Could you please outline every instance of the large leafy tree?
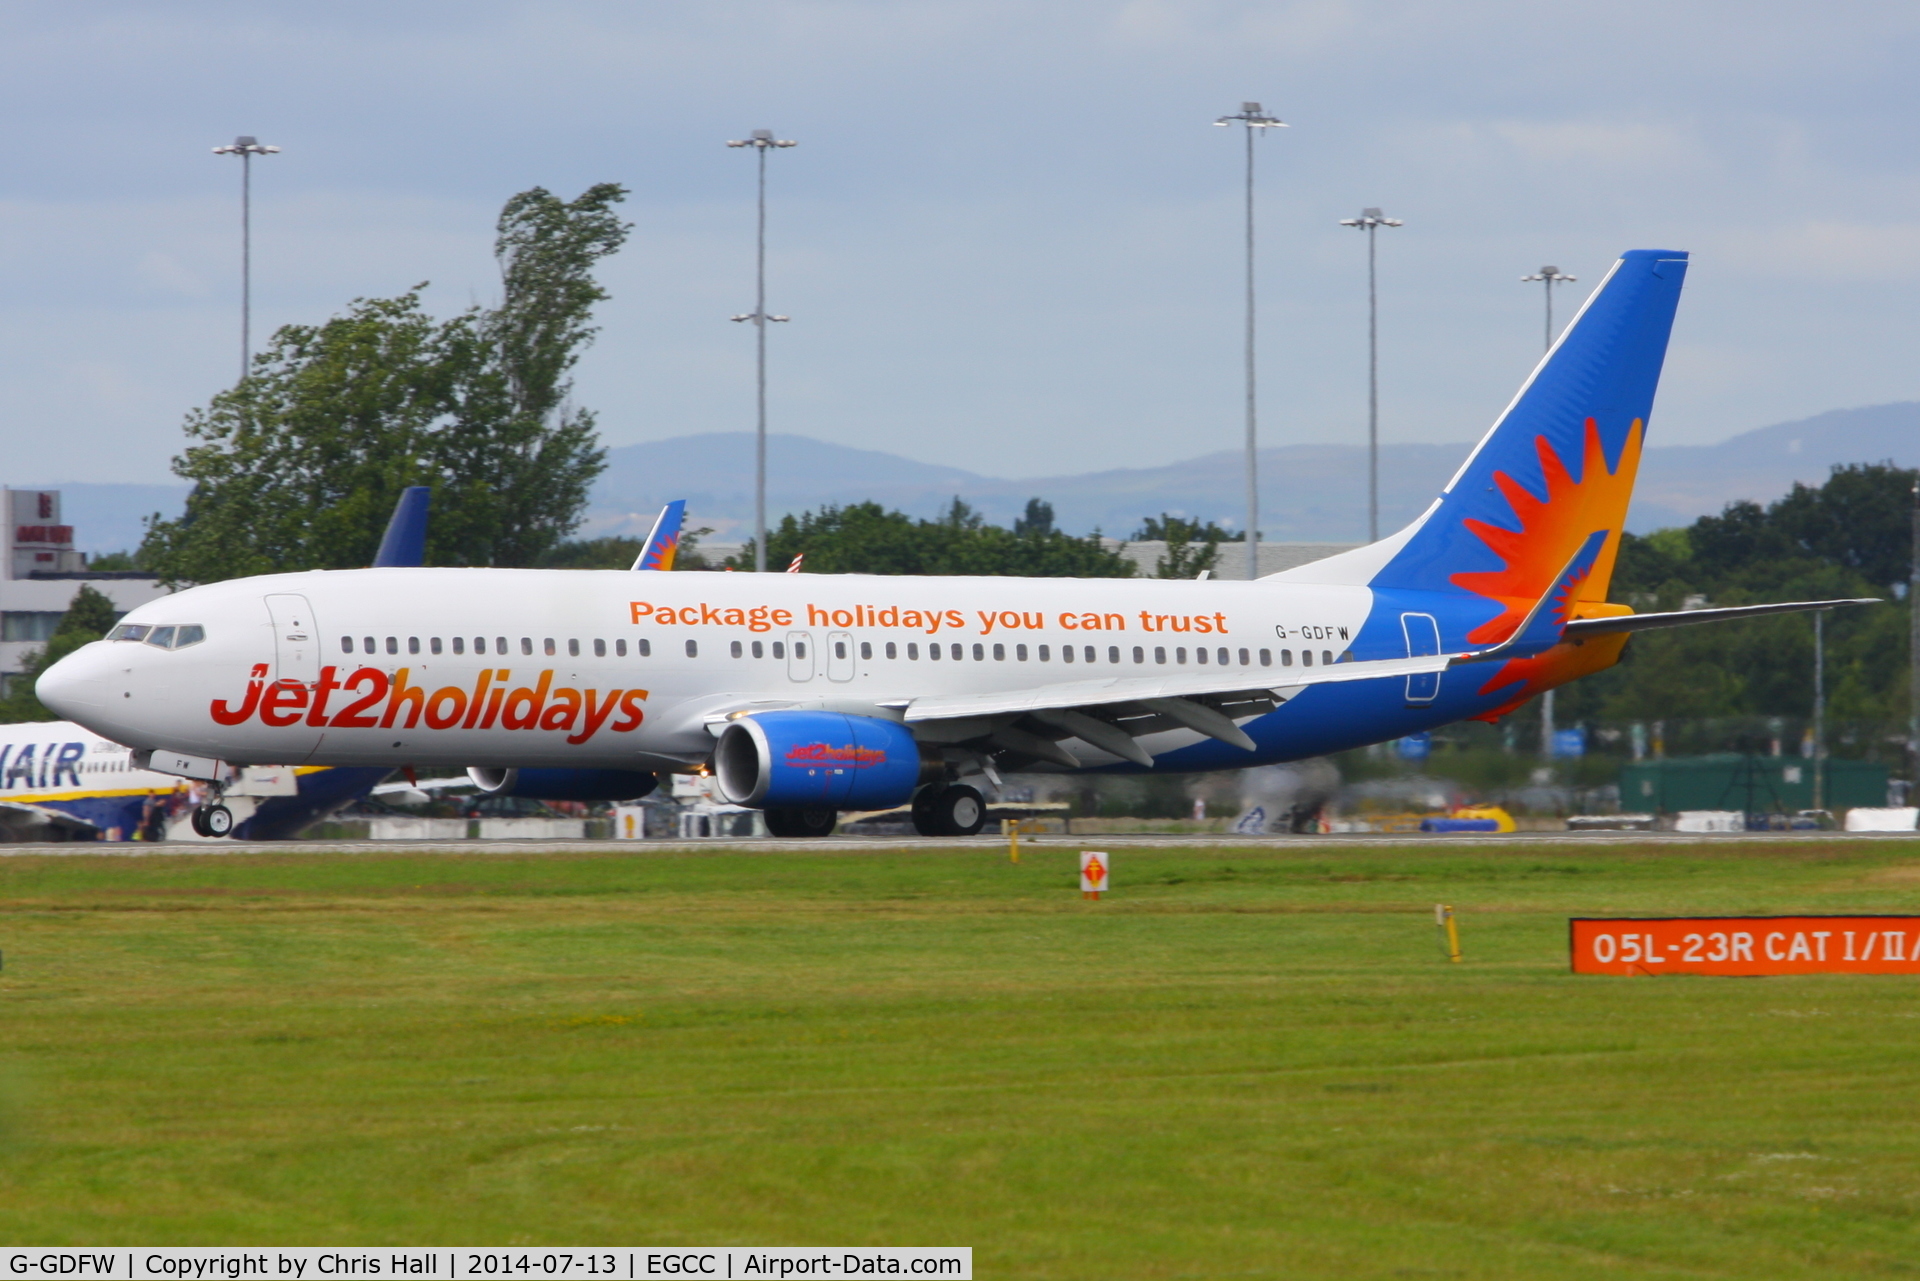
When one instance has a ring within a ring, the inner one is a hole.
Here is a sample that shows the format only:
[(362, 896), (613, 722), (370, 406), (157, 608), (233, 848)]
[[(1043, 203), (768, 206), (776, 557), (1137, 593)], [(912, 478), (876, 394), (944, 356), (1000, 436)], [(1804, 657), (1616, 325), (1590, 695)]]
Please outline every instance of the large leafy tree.
[[(919, 520), (872, 502), (824, 507), (818, 511), (786, 516), (768, 536), (769, 568), (784, 568), (795, 555), (804, 554), (803, 568), (811, 573), (935, 574), (1053, 577), (1127, 577), (1133, 574), (1131, 562), (1102, 546), (1098, 534), (1079, 538), (1054, 530), (1046, 503), (1030, 504), (1027, 515), (1014, 530), (986, 524), (979, 514), (957, 497), (945, 515), (936, 520)], [(727, 564), (735, 569), (751, 569), (754, 559), (751, 543)]]
[[(1848, 597), (1892, 597), (1910, 572), (1914, 472), (1886, 464), (1839, 466), (1822, 486), (1801, 485), (1769, 505), (1739, 501), (1690, 525), (1640, 537), (1625, 534), (1610, 594), (1643, 610)], [(1792, 739), (1812, 712), (1813, 619), (1802, 614), (1641, 634), (1630, 642), (1620, 666), (1562, 689), (1558, 709), (1562, 721), (1665, 721), (1671, 750), (1724, 749), (1760, 733), (1759, 722), (1778, 720)], [(1833, 610), (1824, 620), (1829, 723), (1841, 754), (1901, 756), (1908, 703), (1907, 606), (1890, 604)]]
[(281, 328), (243, 383), (190, 414), (185, 429), (193, 443), (173, 462), (175, 472), (195, 484), (181, 519), (152, 521), (140, 557), (170, 582), (204, 582), (254, 573), (364, 565), (370, 560), (401, 488), (424, 483), (435, 491), (426, 552), (431, 564), (533, 565), (577, 524), (591, 483), (605, 465), (590, 411), (569, 404), (570, 372), (595, 333), (591, 310), (608, 296), (591, 274), (598, 260), (618, 250), (629, 229), (613, 212), (626, 193), (616, 184), (599, 184), (569, 203), (538, 187), (513, 197), (500, 213), (495, 247), (503, 282), (501, 303), (439, 321), (421, 309), (421, 286), (395, 298), (356, 300), (345, 313), (322, 324)]
[(55, 720), (59, 717), (40, 703), (34, 693), (38, 676), (61, 659), (86, 644), (103, 638), (120, 616), (109, 598), (91, 586), (82, 583), (46, 645), (26, 656), (21, 672), (14, 677), (4, 698), (0, 698), (0, 723)]

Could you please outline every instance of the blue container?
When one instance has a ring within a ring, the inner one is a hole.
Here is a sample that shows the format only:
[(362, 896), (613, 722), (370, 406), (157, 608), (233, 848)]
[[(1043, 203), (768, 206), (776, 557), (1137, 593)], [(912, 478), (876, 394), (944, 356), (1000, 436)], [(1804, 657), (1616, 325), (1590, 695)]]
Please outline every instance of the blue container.
[(1420, 830), (1426, 832), (1497, 832), (1500, 826), (1496, 820), (1480, 818), (1473, 819), (1461, 818), (1428, 818), (1421, 821)]

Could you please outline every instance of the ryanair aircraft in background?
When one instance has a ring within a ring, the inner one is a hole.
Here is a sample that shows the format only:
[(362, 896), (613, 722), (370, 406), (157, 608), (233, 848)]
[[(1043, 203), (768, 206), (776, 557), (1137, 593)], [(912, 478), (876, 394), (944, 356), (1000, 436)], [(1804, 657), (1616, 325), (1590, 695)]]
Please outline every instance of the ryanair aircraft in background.
[[(207, 831), (207, 786), (193, 787), (181, 776), (144, 769), (131, 759), (130, 749), (68, 721), (0, 724), (0, 803), (14, 819), (13, 830), (68, 839), (165, 840), (178, 813), (193, 802), (192, 829), (199, 836), (227, 835), (264, 840), (291, 838), (312, 822), (369, 793), (391, 770), (259, 766), (227, 769), (217, 787), (230, 830)], [(418, 566), (424, 563), (430, 492), (425, 486), (403, 490), (373, 562), (375, 566)], [(196, 643), (177, 628), (148, 630), (142, 639), (161, 647)]]
[(358, 769), (463, 766), (484, 789), (539, 785), (579, 797), (644, 795), (660, 772), (711, 772), (727, 800), (761, 809), (776, 835), (825, 835), (841, 811), (909, 804), (921, 832), (970, 834), (984, 821), (981, 788), (1002, 771), (1207, 771), (1286, 761), (1381, 742), (1467, 718), (1497, 720), (1537, 694), (1615, 663), (1634, 631), (1853, 602), (1825, 601), (1640, 616), (1605, 599), (1687, 262), (1684, 253), (1642, 250), (1626, 253), (1427, 512), (1384, 541), (1253, 582), (653, 573), (469, 569), (378, 569), (275, 575), (198, 587), (134, 610), (110, 639), (80, 649), (42, 676), (40, 698), (81, 724), (134, 748), (133, 765), (215, 782), (232, 763), (276, 762)]
[[(207, 790), (179, 776), (140, 768), (129, 749), (67, 721), (0, 725), (0, 804), (62, 814), (78, 822), (32, 824), (46, 834), (71, 839), (166, 840), (171, 825), (197, 797), (204, 812)], [(221, 781), (222, 805), (233, 817), (231, 835), (265, 841), (291, 838), (309, 824), (362, 797), (391, 772), (387, 769), (255, 766), (228, 770)]]

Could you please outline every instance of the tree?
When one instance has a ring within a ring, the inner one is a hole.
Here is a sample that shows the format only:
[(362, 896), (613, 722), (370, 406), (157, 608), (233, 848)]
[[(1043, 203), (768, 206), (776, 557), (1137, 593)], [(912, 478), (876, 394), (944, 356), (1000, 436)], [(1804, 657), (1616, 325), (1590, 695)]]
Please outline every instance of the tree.
[(1035, 497), (1028, 500), (1024, 516), (1015, 519), (1012, 529), (1016, 536), (1043, 536), (1053, 533), (1055, 517), (1053, 505)]
[(1718, 596), (1729, 589), (1767, 593), (1771, 584), (1820, 564), (1844, 567), (1881, 593), (1907, 581), (1911, 566), (1911, 522), (1916, 472), (1881, 463), (1837, 466), (1820, 487), (1796, 483), (1787, 495), (1767, 506), (1747, 500), (1728, 504), (1719, 515), (1702, 517), (1685, 529), (1662, 530), (1644, 538), (1625, 535), (1615, 579), (1620, 591), (1647, 593), (1680, 584)]
[[(806, 571), (832, 573), (994, 575), (1044, 577), (1127, 577), (1133, 574), (1131, 562), (1102, 546), (1098, 534), (1078, 539), (1033, 520), (1047, 504), (1030, 505), (1019, 532), (991, 525), (957, 497), (939, 520), (918, 520), (870, 501), (783, 517), (768, 537), (768, 565), (782, 567), (803, 552)], [(726, 563), (734, 569), (751, 569), (754, 559), (751, 543)]]
[(1201, 522), (1165, 513), (1157, 518), (1148, 516), (1134, 536), (1134, 541), (1165, 541), (1167, 552), (1156, 564), (1155, 576), (1164, 579), (1188, 579), (1216, 568), (1219, 543), (1231, 540), (1231, 536), (1212, 521)]
[[(1884, 463), (1837, 467), (1822, 486), (1798, 485), (1774, 503), (1737, 502), (1684, 528), (1623, 536), (1610, 594), (1642, 611), (1682, 609), (1690, 596), (1717, 605), (1887, 595), (1909, 572), (1914, 473)], [(1670, 750), (1722, 749), (1752, 736), (1760, 719), (1802, 727), (1812, 711), (1813, 625), (1805, 614), (1641, 633), (1629, 643), (1619, 666), (1564, 688), (1557, 709), (1562, 721), (1666, 721)], [(1850, 756), (1882, 751), (1901, 756), (1907, 705), (1907, 609), (1885, 605), (1834, 610), (1824, 620), (1829, 722), (1836, 750), (1851, 738)], [(1684, 721), (1692, 726), (1684, 742), (1674, 731)]]
[(40, 675), (56, 662), (88, 643), (104, 638), (120, 617), (111, 600), (90, 585), (83, 583), (75, 594), (46, 646), (26, 656), (20, 673), (14, 677), (4, 698), (0, 698), (0, 722), (51, 721), (60, 718), (40, 704), (35, 694), (35, 686)]
[(610, 211), (626, 194), (617, 184), (600, 184), (569, 204), (538, 188), (517, 195), (502, 209), (495, 241), (504, 286), (500, 305), (437, 321), (421, 309), (422, 285), (396, 298), (355, 300), (344, 314), (319, 325), (283, 326), (244, 382), (189, 415), (185, 430), (193, 442), (173, 463), (175, 473), (195, 483), (182, 518), (153, 518), (139, 556), (168, 582), (204, 582), (261, 572), (362, 566), (370, 560), (401, 488), (422, 483), (435, 490), (426, 553), (430, 564), (532, 565), (578, 523), (592, 481), (604, 467), (591, 412), (569, 405), (569, 372), (592, 337), (591, 308), (608, 296), (590, 275), (595, 262), (618, 249), (628, 230)]

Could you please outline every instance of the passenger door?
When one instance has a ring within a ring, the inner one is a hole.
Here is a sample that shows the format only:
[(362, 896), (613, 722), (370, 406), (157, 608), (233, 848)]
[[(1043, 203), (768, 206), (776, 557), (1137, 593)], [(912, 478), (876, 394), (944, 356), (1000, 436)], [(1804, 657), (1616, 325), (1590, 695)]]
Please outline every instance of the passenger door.
[[(1402, 618), (1403, 633), (1406, 640), (1408, 658), (1438, 655), (1441, 651), (1439, 629), (1433, 616), (1421, 613), (1403, 613)], [(1437, 697), (1442, 672), (1412, 673), (1407, 678), (1405, 701), (1410, 704), (1429, 704)]]
[(851, 680), (855, 673), (854, 642), (850, 632), (834, 632), (827, 635), (827, 673), (830, 680), (841, 682)]
[(790, 631), (787, 638), (788, 650), (788, 672), (790, 680), (800, 682), (809, 681), (814, 673), (814, 659), (811, 633)]
[(273, 623), (275, 648), (275, 679), (294, 679), (305, 684), (317, 682), (319, 673), (319, 633), (306, 597), (295, 594), (271, 594), (265, 598)]

